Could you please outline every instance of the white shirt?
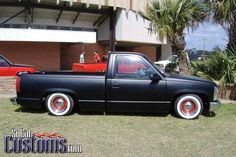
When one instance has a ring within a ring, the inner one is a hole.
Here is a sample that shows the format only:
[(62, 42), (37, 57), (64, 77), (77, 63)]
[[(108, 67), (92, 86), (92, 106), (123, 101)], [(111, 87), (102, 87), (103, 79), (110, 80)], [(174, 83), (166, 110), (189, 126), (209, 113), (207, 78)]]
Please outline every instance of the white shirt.
[(80, 56), (80, 63), (85, 63), (84, 59), (84, 55), (83, 52)]

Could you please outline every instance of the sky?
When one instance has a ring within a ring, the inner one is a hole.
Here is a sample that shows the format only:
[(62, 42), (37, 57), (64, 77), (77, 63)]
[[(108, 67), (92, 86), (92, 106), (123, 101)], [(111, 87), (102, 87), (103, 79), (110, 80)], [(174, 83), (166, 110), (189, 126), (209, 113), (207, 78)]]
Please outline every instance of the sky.
[(205, 50), (211, 50), (217, 46), (223, 49), (226, 47), (227, 42), (228, 38), (226, 32), (222, 28), (220, 25), (214, 24), (210, 22), (208, 22), (201, 25), (199, 25), (199, 27), (193, 31), (190, 28), (189, 32), (187, 31), (185, 31), (186, 35), (186, 39), (185, 37), (186, 43), (186, 49), (196, 48), (198, 50), (204, 50), (204, 39), (205, 41)]

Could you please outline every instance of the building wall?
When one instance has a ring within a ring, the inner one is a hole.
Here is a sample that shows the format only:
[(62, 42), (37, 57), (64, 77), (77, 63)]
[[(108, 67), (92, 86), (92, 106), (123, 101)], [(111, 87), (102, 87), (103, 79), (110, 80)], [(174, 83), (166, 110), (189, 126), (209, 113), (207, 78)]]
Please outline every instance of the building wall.
[[(85, 56), (85, 63), (93, 63), (93, 59), (94, 55), (92, 51), (97, 50), (100, 56), (108, 54), (108, 47), (109, 46), (97, 43), (93, 44), (79, 44), (57, 43), (51, 43), (29, 42), (0, 42), (0, 54), (4, 56), (12, 62), (20, 64), (27, 64), (35, 66), (37, 70), (42, 71), (66, 70), (72, 70), (72, 64), (76, 62), (78, 63), (82, 49), (84, 49), (86, 53)], [(156, 57), (157, 53), (161, 53), (156, 51), (156, 46), (124, 46), (122, 51), (127, 51), (144, 53), (146, 55), (154, 61), (156, 61)]]
[(10, 28), (12, 29), (6, 28), (0, 28), (0, 41), (20, 41), (39, 42), (61, 42), (76, 43), (80, 42), (89, 43), (95, 43), (96, 41), (96, 32), (84, 31), (77, 31), (57, 30), (53, 30), (33, 29), (16, 29)]
[(94, 55), (93, 51), (96, 50), (97, 50), (99, 55), (101, 56), (105, 54), (107, 54), (107, 46), (98, 43), (92, 44), (80, 44), (82, 43), (74, 44), (70, 44), (62, 43), (61, 46), (61, 70), (71, 70), (72, 68), (72, 64), (75, 63), (79, 63), (80, 55), (83, 49), (85, 52), (85, 63), (93, 63), (93, 59)]
[(0, 44), (0, 54), (7, 58), (9, 60), (14, 63), (23, 64), (27, 64), (35, 66), (37, 70), (59, 70), (60, 68), (60, 44), (58, 43), (52, 43), (32, 42), (13, 42), (1, 41)]
[(86, 44), (84, 47), (84, 49), (86, 53), (85, 58), (85, 62), (88, 63), (93, 63), (94, 53), (92, 53), (96, 50), (97, 50), (99, 55), (100, 55), (100, 57), (103, 55), (108, 54), (108, 46), (97, 43), (93, 44)]
[(59, 67), (63, 70), (71, 70), (72, 64), (72, 63), (77, 62), (79, 62), (80, 54), (82, 50), (82, 44), (76, 44), (62, 43), (61, 46), (61, 53), (60, 51), (61, 57), (61, 67)]
[(116, 48), (118, 49), (116, 50), (121, 51), (136, 52), (142, 53), (149, 57), (153, 62), (157, 60), (157, 53), (161, 53), (160, 49), (156, 49), (158, 48), (155, 46), (120, 46)]
[[(63, 26), (72, 27), (91, 28), (97, 28), (93, 24), (96, 19), (100, 17), (100, 14), (95, 14), (81, 13), (80, 15), (77, 19), (73, 25), (73, 22), (72, 22), (74, 18), (77, 14), (77, 12), (65, 11), (62, 12), (60, 19), (56, 23), (57, 16), (58, 18), (59, 11), (57, 10), (46, 9), (34, 8), (33, 15), (33, 23), (31, 24), (37, 25), (41, 25), (41, 26), (45, 25), (54, 26)], [(0, 6), (0, 21), (3, 21), (16, 14), (21, 11), (24, 7), (6, 7)], [(7, 24), (26, 24), (25, 18), (25, 14), (22, 13), (6, 23)]]
[[(115, 10), (116, 8), (117, 7), (124, 8), (128, 10), (130, 9), (136, 11), (144, 11), (144, 7), (148, 4), (149, 4), (153, 1), (156, 1), (154, 0), (77, 0), (77, 2), (82, 3), (93, 4), (100, 6), (100, 7), (105, 6), (109, 6), (114, 7)], [(73, 2), (76, 2), (76, 0), (73, 0)], [(69, 1), (71, 0), (66, 0)]]
[(97, 39), (98, 41), (102, 41), (109, 40), (110, 36), (110, 18), (108, 18), (98, 27), (97, 34)]
[(117, 16), (115, 30), (115, 35), (116, 41), (121, 42), (128, 42), (146, 44), (166, 44), (166, 39), (164, 36), (163, 40), (160, 39), (158, 34), (153, 31), (150, 30), (150, 21), (146, 20), (138, 14), (137, 13), (130, 10), (131, 11), (127, 11), (123, 9), (118, 9), (117, 12)]
[(144, 54), (148, 56), (153, 62), (156, 61), (156, 57), (157, 53), (161, 53), (160, 52), (156, 52), (156, 47), (154, 46), (140, 46), (138, 47), (134, 47), (134, 49), (132, 49), (136, 52), (139, 52)]
[(171, 46), (169, 41), (168, 44), (166, 44), (162, 45), (161, 52), (162, 50), (161, 56), (161, 60), (165, 60), (170, 56), (172, 55), (172, 51)]

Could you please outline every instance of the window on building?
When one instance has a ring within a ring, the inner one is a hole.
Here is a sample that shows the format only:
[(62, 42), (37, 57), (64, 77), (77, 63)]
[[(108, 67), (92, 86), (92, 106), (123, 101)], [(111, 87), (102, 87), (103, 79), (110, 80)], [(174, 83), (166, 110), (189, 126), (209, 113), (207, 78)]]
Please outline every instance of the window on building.
[(46, 29), (48, 27), (45, 25), (33, 25), (33, 28), (38, 29)]
[(11, 25), (9, 24), (5, 24), (1, 25), (1, 28), (11, 28)]
[(27, 28), (26, 24), (12, 24), (11, 27), (14, 28)]
[(47, 27), (46, 25), (46, 29), (57, 30), (58, 30), (58, 26), (52, 26), (48, 25)]

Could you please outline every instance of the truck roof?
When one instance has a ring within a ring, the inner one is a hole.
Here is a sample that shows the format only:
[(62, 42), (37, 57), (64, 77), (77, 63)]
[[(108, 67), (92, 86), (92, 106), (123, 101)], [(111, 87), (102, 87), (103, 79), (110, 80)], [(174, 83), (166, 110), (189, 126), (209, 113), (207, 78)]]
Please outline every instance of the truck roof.
[(140, 55), (145, 57), (145, 55), (143, 53), (135, 52), (121, 51), (113, 51), (109, 54), (133, 54)]

